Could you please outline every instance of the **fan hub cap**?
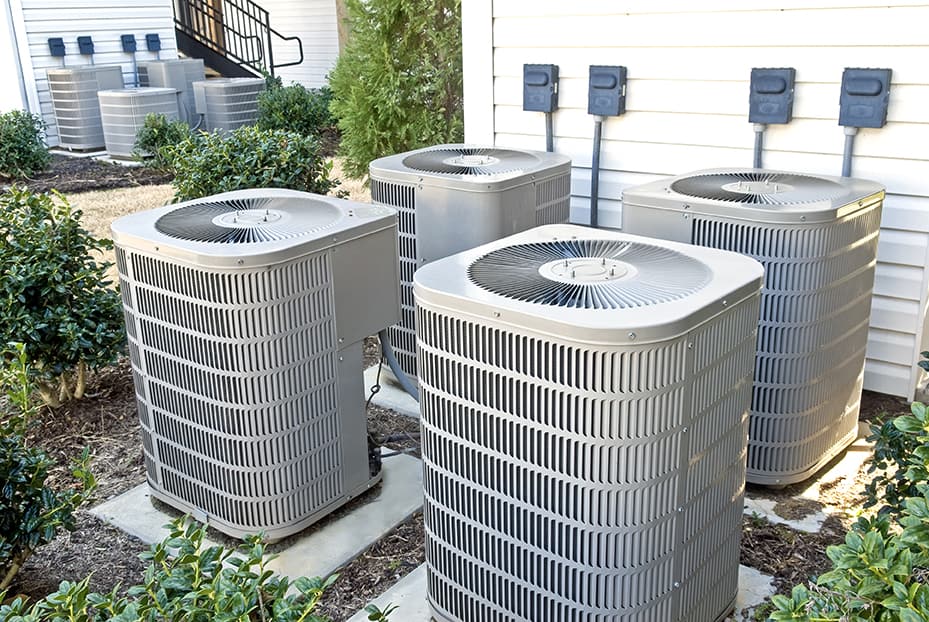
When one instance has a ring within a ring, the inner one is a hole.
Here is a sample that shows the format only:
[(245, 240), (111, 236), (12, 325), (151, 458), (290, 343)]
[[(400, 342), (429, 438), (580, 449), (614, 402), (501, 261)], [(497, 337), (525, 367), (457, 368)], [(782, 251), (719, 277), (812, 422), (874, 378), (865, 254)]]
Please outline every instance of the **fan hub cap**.
[(752, 194), (755, 195), (765, 195), (776, 194), (793, 191), (795, 187), (782, 182), (774, 182), (767, 180), (749, 181), (742, 180), (720, 186), (725, 190), (731, 192)]
[(591, 283), (618, 280), (635, 274), (635, 268), (629, 264), (611, 259), (592, 257), (580, 257), (548, 262), (539, 267), (539, 274), (553, 281), (570, 284), (575, 283)]
[(499, 163), (501, 159), (485, 154), (464, 154), (444, 159), (443, 163), (453, 166), (468, 167), (491, 166)]
[(277, 222), (284, 216), (276, 210), (264, 209), (248, 209), (246, 210), (235, 210), (215, 217), (212, 222), (219, 226), (234, 228), (248, 228), (266, 225)]

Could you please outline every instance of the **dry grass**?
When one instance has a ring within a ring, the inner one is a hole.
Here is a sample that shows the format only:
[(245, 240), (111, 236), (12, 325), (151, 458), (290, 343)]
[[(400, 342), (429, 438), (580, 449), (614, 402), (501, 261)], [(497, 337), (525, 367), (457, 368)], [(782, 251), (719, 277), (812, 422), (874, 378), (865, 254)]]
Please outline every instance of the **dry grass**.
[(352, 179), (347, 177), (344, 172), (342, 166), (342, 162), (340, 158), (334, 158), (333, 163), (333, 168), (331, 173), (331, 177), (341, 180), (341, 184), (337, 189), (349, 192), (347, 198), (351, 200), (370, 203), (371, 201), (369, 188), (365, 186), (363, 179)]

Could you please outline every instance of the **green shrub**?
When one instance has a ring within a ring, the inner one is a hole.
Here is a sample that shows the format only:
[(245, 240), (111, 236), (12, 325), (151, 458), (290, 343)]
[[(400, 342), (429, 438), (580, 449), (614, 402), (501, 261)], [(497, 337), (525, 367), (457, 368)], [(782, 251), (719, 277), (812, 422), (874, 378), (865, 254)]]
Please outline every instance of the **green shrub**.
[(173, 168), (170, 160), (168, 147), (174, 146), (187, 139), (191, 133), (189, 126), (183, 121), (175, 120), (169, 120), (165, 115), (151, 113), (146, 116), (143, 126), (137, 132), (135, 147), (135, 157), (153, 168), (161, 170), (169, 170)]
[(234, 190), (253, 188), (286, 188), (321, 194), (326, 194), (338, 185), (338, 181), (330, 179), (331, 163), (320, 156), (318, 142), (315, 138), (283, 130), (262, 130), (252, 126), (244, 126), (228, 133), (219, 132), (192, 136), (169, 150), (174, 168), (175, 201), (182, 201)]
[[(902, 489), (912, 491), (912, 496), (894, 498), (897, 505), (871, 519), (860, 519), (846, 536), (844, 544), (828, 547), (827, 553), (833, 564), (832, 570), (820, 576), (814, 584), (794, 587), (790, 597), (776, 596), (772, 598), (775, 609), (769, 619), (774, 621), (793, 620), (809, 621), (830, 620), (856, 622), (924, 622), (929, 619), (929, 407), (917, 402), (912, 404), (911, 414), (894, 418), (891, 424), (906, 437), (913, 448), (906, 458), (907, 466), (901, 477)], [(899, 517), (895, 524), (890, 521), (891, 514)], [(892, 500), (884, 497), (885, 504)]]
[(38, 548), (52, 540), (61, 529), (73, 531), (75, 527), (73, 514), (90, 496), (96, 488), (96, 482), (88, 469), (89, 455), (87, 449), (73, 465), (72, 473), (79, 482), (77, 486), (63, 490), (52, 489), (46, 484), (53, 462), (41, 448), (26, 444), (25, 437), (28, 426), (34, 418), (37, 408), (32, 399), (33, 389), (29, 371), (28, 357), (22, 344), (16, 344), (12, 352), (10, 367), (4, 369), (1, 380), (6, 397), (0, 423), (0, 478), (3, 482), (0, 492), (0, 590), (6, 589), (26, 561)]
[(53, 406), (70, 397), (82, 397), (86, 369), (113, 363), (122, 351), (125, 341), (124, 323), (120, 299), (107, 277), (107, 269), (111, 264), (98, 262), (91, 253), (112, 247), (110, 242), (96, 239), (80, 225), (81, 211), (72, 209), (62, 195), (35, 194), (14, 187), (11, 192), (0, 196), (0, 264), (4, 267), (0, 280), (0, 344), (15, 342), (24, 343), (45, 400)]
[(43, 141), (45, 133), (45, 125), (40, 116), (20, 110), (16, 110), (0, 114), (0, 177), (13, 178), (27, 177), (46, 168), (50, 161), (51, 157)]
[(329, 77), (333, 95), (331, 108), (342, 134), (340, 152), (344, 155), (346, 174), (358, 178), (367, 176), (370, 161), (376, 158), (434, 144), (461, 141), (463, 135), (460, 0), (346, 0), (352, 35)]
[(309, 136), (317, 136), (324, 130), (333, 126), (336, 122), (328, 109), (333, 95), (328, 86), (317, 89), (306, 89), (303, 85), (296, 83), (286, 87), (274, 88), (263, 91), (258, 97), (258, 108), (259, 114), (257, 124), (259, 128), (267, 130), (288, 130)]
[[(118, 597), (116, 593), (102, 594), (90, 592), (87, 579), (76, 583), (63, 582), (57, 592), (30, 606), (19, 598), (0, 608), (0, 622), (13, 622), (25, 617), (31, 622), (55, 622), (67, 620), (111, 620), (125, 622), (140, 620), (183, 622), (243, 622), (252, 621), (297, 622), (327, 622), (313, 613), (325, 591), (337, 578), (299, 578), (293, 581), (267, 570), (268, 557), (258, 536), (250, 537), (234, 551), (217, 546), (202, 547), (206, 529), (195, 523), (185, 524), (182, 518), (171, 523), (171, 534), (162, 542), (154, 545), (141, 557), (149, 562), (142, 584), (129, 588), (127, 597)], [(386, 613), (372, 613), (369, 619), (387, 622)]]

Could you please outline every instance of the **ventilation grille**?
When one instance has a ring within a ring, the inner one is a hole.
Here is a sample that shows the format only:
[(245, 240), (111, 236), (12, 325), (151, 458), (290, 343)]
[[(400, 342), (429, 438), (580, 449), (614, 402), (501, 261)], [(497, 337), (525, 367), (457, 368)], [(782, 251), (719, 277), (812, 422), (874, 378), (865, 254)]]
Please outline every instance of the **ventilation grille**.
[(740, 171), (728, 173), (699, 174), (676, 180), (670, 185), (673, 191), (689, 197), (756, 206), (775, 206), (794, 205), (838, 198), (845, 193), (841, 185), (831, 180), (818, 177), (795, 174), (760, 171)]
[(256, 197), (252, 198), (221, 201), (205, 201), (178, 208), (160, 217), (154, 226), (158, 231), (168, 236), (185, 240), (221, 244), (246, 244), (278, 241), (310, 235), (330, 228), (340, 220), (341, 212), (335, 207), (321, 201), (314, 201), (312, 206), (308, 206), (305, 199), (296, 200), (283, 198)]
[(403, 163), (407, 168), (417, 171), (429, 173), (474, 176), (513, 174), (538, 166), (539, 160), (536, 156), (528, 152), (494, 148), (472, 148), (462, 147), (434, 149), (415, 152), (404, 158)]
[(670, 249), (630, 242), (610, 240), (567, 240), (510, 246), (493, 251), (475, 261), (469, 268), (469, 277), (477, 285), (496, 294), (520, 301), (563, 307), (587, 309), (616, 309), (640, 307), (681, 299), (699, 290), (710, 281), (710, 272), (704, 264)]

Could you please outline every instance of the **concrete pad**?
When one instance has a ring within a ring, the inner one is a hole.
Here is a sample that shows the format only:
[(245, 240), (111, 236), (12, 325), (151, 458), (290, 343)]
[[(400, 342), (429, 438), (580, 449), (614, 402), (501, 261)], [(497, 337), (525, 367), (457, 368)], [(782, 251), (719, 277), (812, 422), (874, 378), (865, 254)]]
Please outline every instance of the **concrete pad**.
[[(380, 373), (380, 391), (373, 396), (372, 403), (380, 407), (392, 410), (398, 413), (418, 419), (420, 415), (419, 403), (402, 388), (385, 363)], [(370, 391), (378, 377), (378, 365), (365, 369), (364, 376), (365, 395), (370, 395)]]
[(93, 158), (108, 155), (105, 149), (89, 151), (74, 151), (59, 147), (54, 147), (48, 150), (50, 154), (55, 155), (72, 158), (82, 159), (83, 158)]
[[(819, 502), (821, 491), (824, 485), (834, 489), (838, 488), (857, 489), (856, 476), (873, 454), (873, 444), (866, 441), (869, 430), (867, 423), (859, 423), (858, 437), (843, 453), (838, 461), (829, 469), (816, 475), (794, 498)], [(748, 515), (757, 515), (766, 519), (770, 522), (783, 524), (797, 530), (812, 533), (819, 532), (826, 518), (837, 511), (827, 507), (822, 511), (816, 511), (800, 519), (787, 519), (778, 515), (775, 510), (777, 501), (759, 496), (752, 496), (746, 493), (744, 513)]]
[[(287, 547), (275, 551), (279, 544), (268, 548), (280, 556), (269, 563), (268, 568), (292, 578), (303, 576), (327, 576), (355, 557), (420, 508), (422, 504), (422, 469), (420, 460), (406, 455), (398, 455), (383, 460), (383, 479), (380, 485), (367, 494), (366, 502), (345, 515), (317, 529), (310, 528), (281, 542)], [(164, 512), (152, 505), (149, 485), (143, 484), (90, 510), (96, 516), (149, 544), (163, 540), (170, 533), (164, 526), (178, 515)], [(216, 542), (205, 542), (205, 546), (213, 546)]]
[[(405, 622), (431, 622), (431, 618), (426, 598), (427, 586), (426, 565), (422, 564), (391, 587), (372, 602), (382, 610), (389, 604), (396, 605), (398, 609), (394, 617)], [(773, 578), (752, 568), (739, 565), (739, 590), (736, 601), (734, 614), (727, 621), (739, 622), (751, 620), (751, 611), (775, 593)], [(367, 615), (362, 608), (346, 622), (362, 622), (367, 620)]]

